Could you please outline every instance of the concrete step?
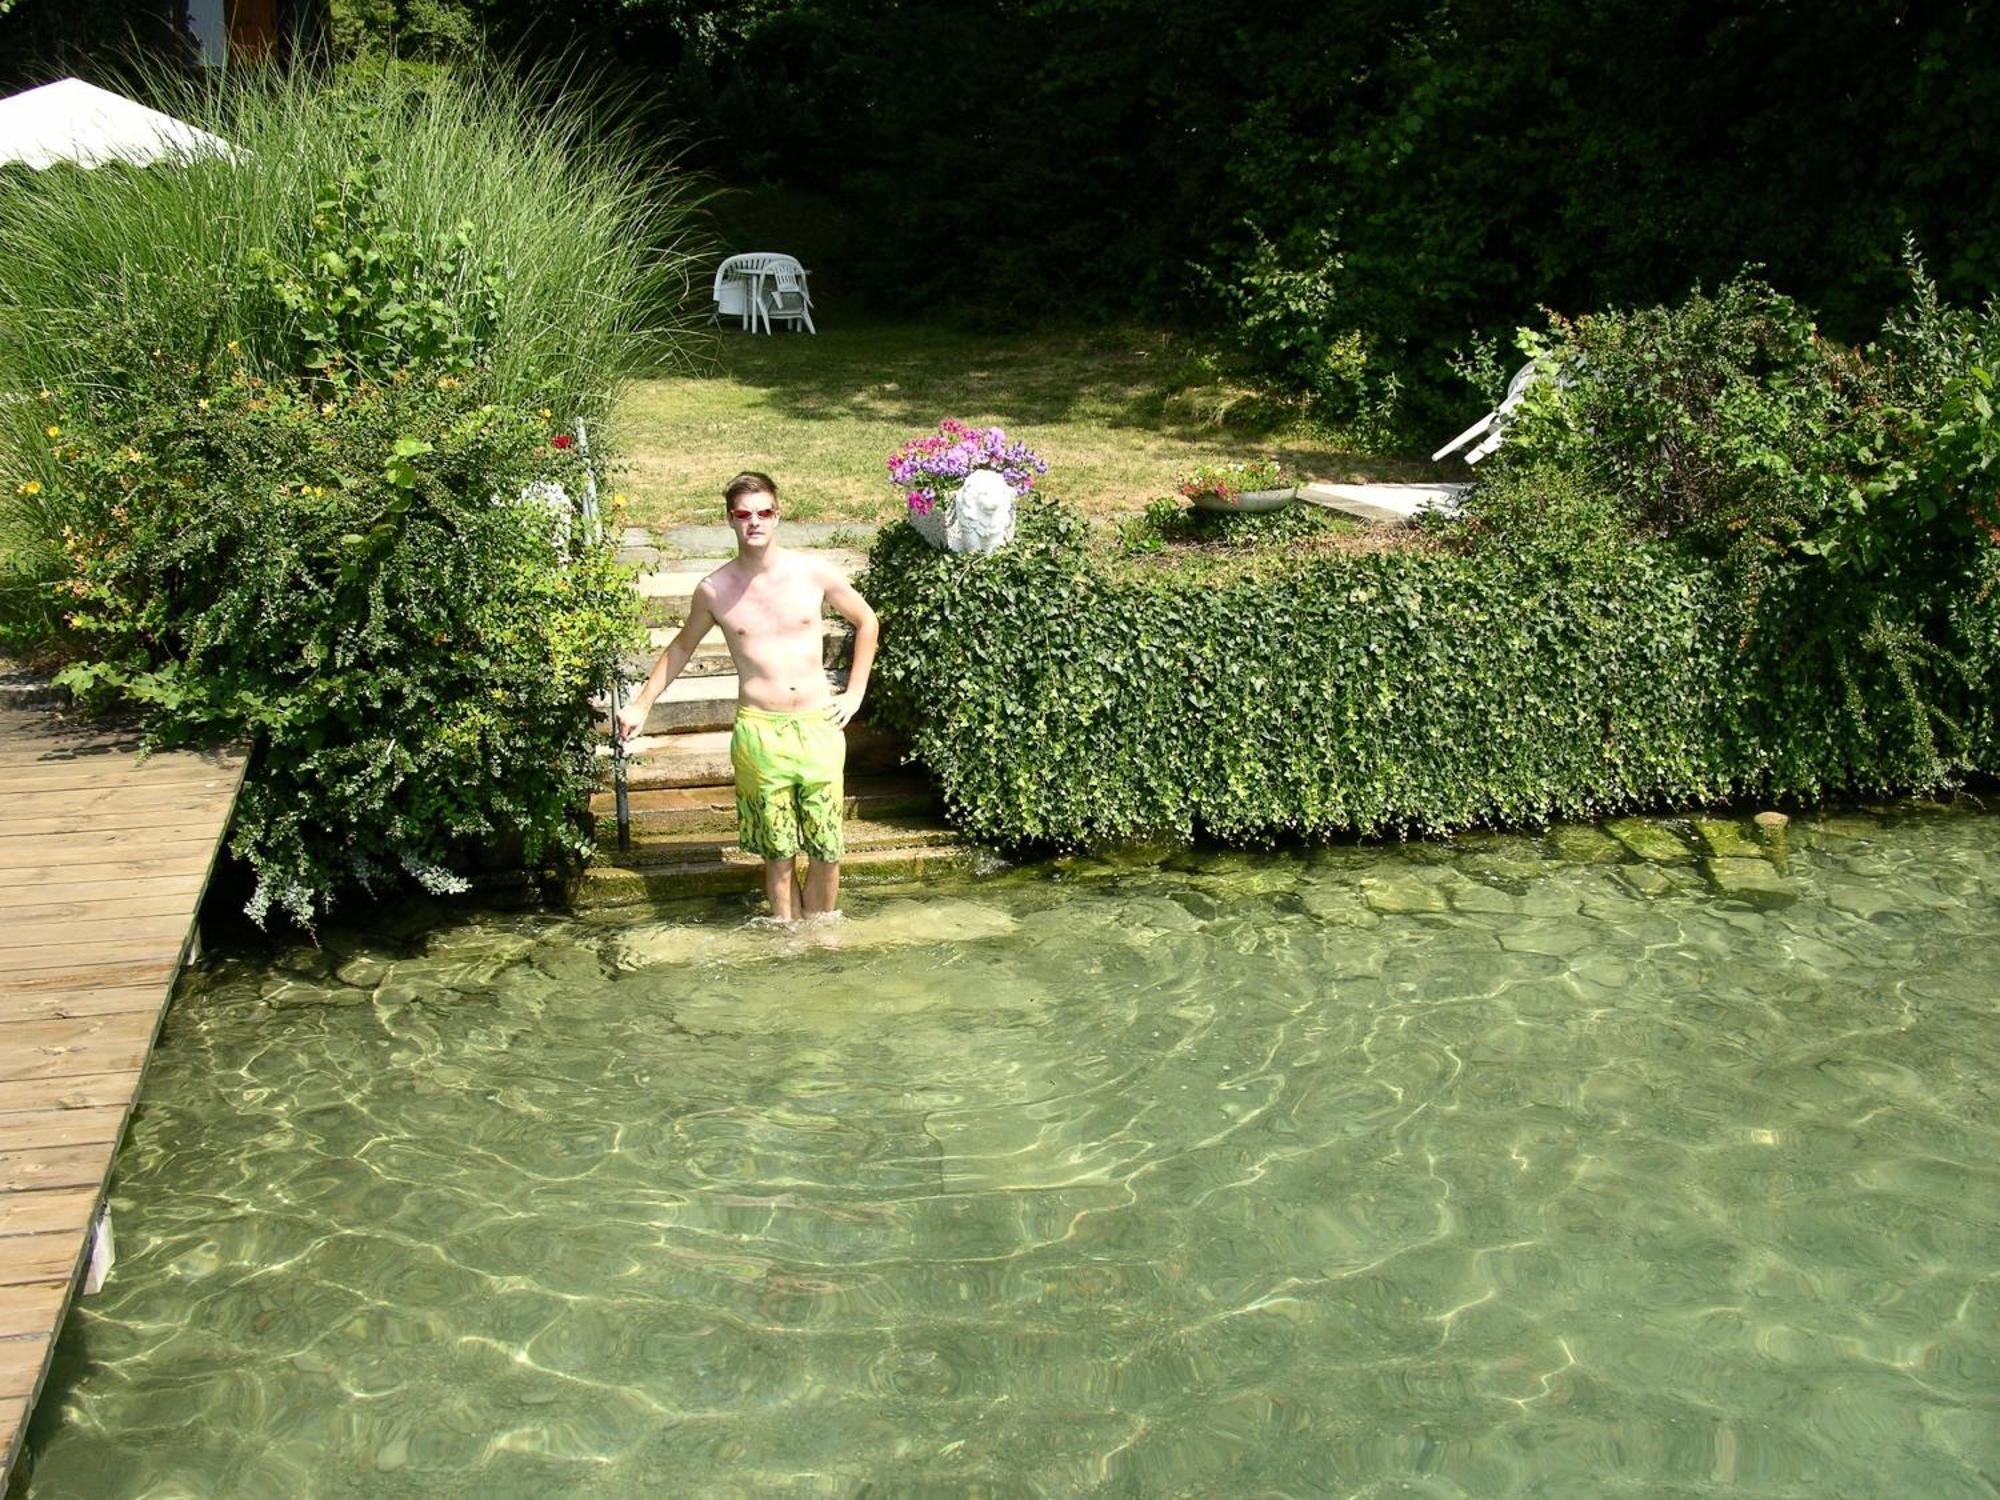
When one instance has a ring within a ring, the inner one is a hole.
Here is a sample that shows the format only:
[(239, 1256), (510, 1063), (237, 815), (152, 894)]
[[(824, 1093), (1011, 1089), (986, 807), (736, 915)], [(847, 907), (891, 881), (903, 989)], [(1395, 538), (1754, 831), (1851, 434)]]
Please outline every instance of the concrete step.
[[(646, 905), (708, 894), (758, 891), (762, 883), (762, 862), (740, 854), (724, 854), (721, 858), (639, 867), (595, 864), (582, 871), (568, 884), (568, 902), (574, 911), (589, 911)], [(959, 843), (909, 847), (850, 848), (842, 862), (843, 887), (907, 881), (976, 867), (977, 853), (973, 848)]]
[[(684, 562), (638, 573), (634, 580), (634, 587), (640, 598), (642, 614), (647, 626), (658, 626), (683, 621), (695, 588), (715, 568), (712, 564)], [(814, 549), (817, 556), (833, 563), (845, 577), (852, 578), (866, 566), (866, 554), (848, 549)]]
[[(736, 828), (736, 807), (733, 785), (719, 785), (688, 788), (653, 788), (631, 792), (628, 799), (634, 836), (647, 837), (656, 834), (732, 834)], [(846, 780), (845, 818), (880, 821), (890, 819), (936, 819), (940, 809), (934, 788), (923, 778), (907, 774), (864, 773)], [(609, 790), (595, 794), (590, 805), (600, 841), (615, 839), (616, 798)]]
[[(734, 775), (729, 755), (730, 734), (726, 729), (634, 737), (626, 746), (626, 777), (629, 791), (655, 788), (732, 787)], [(850, 775), (865, 770), (892, 770), (901, 764), (902, 743), (866, 724), (856, 723), (847, 726), (847, 768)], [(614, 776), (612, 751), (607, 743), (598, 747), (599, 785), (610, 787)]]
[[(636, 833), (630, 850), (616, 850), (614, 842), (601, 838), (597, 864), (626, 868), (680, 867), (711, 865), (743, 860), (758, 862), (738, 848), (733, 827), (726, 834), (712, 830)], [(933, 818), (900, 816), (873, 819), (847, 818), (843, 825), (843, 841), (847, 851), (932, 848), (958, 842), (952, 829)]]

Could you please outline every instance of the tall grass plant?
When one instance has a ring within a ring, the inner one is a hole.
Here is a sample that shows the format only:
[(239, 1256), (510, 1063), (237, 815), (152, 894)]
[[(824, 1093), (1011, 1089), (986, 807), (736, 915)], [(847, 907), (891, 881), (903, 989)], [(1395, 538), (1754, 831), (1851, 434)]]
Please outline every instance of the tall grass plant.
[(379, 273), (384, 298), (395, 298), (413, 266), (450, 268), (450, 282), (420, 289), (447, 307), (481, 308), (479, 361), (495, 400), (596, 423), (612, 412), (621, 382), (634, 372), (680, 362), (697, 337), (684, 319), (690, 269), (702, 251), (700, 190), (662, 153), (615, 124), (616, 102), (491, 75), (388, 70), (231, 74), (206, 82), (154, 75), (150, 102), (231, 142), (234, 154), (155, 167), (10, 173), (0, 200), (0, 368), (0, 421), (9, 480), (0, 491), (0, 548), (18, 572), (42, 575), (53, 565), (65, 517), (34, 393), (67, 388), (110, 393), (123, 383), (128, 362), (155, 349), (197, 365), (236, 343), (251, 369), (273, 379), (293, 375), (309, 342), (301, 313), (273, 294), (274, 277), (326, 275), (324, 226), (313, 221), (329, 186), (364, 168), (377, 242), (330, 249), (376, 266), (349, 265), (336, 275)]

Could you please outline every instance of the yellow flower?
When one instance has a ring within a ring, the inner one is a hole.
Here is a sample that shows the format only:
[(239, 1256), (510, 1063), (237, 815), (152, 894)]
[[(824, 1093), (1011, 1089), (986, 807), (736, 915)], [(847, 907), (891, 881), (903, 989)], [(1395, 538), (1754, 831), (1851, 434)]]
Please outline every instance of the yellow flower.
[(197, 405), (199, 411), (205, 411), (209, 410), (210, 404), (208, 398), (198, 398)]
[(329, 401), (322, 404), (320, 408), (320, 412), (323, 417), (331, 417), (337, 409), (336, 403)]
[(54, 400), (54, 393), (50, 390), (44, 387), (39, 393), (40, 399), (44, 402), (49, 402)]
[(229, 340), (226, 346), (228, 352), (232, 354), (241, 355), (241, 347), (239, 342), (235, 340)]
[(17, 493), (24, 496), (31, 496), (38, 495), (42, 488), (39, 481), (29, 480), (17, 486)]
[(439, 389), (452, 390), (457, 388), (461, 382), (450, 374), (440, 377), (437, 383)]
[(46, 436), (52, 439), (59, 437), (61, 433), (60, 425), (50, 424), (45, 429)]
[(145, 461), (145, 455), (134, 447), (128, 446), (123, 449), (122, 455), (127, 462), (136, 464)]
[(542, 420), (547, 421), (551, 419), (552, 415), (551, 409), (545, 407), (539, 410), (539, 415)]

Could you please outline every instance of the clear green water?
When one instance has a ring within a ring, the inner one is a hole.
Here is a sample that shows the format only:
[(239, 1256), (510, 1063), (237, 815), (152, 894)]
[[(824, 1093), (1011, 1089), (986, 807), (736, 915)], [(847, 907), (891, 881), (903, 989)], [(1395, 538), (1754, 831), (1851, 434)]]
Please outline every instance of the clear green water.
[(935, 892), (856, 893), (849, 928), (816, 944), (743, 925), (740, 903), (624, 926), (499, 916), (375, 950), (342, 945), (343, 982), (301, 956), (217, 962), (186, 986), (117, 1173), (118, 1271), (73, 1317), (33, 1435), (27, 1494), (38, 1497), (859, 1495), (1992, 1496), (2000, 1457), (2000, 816), (1914, 815), (1794, 824), (1772, 909), (1718, 896), (1690, 862), (1639, 863), (1582, 829), (1559, 860), (1536, 839), (1030, 871)]

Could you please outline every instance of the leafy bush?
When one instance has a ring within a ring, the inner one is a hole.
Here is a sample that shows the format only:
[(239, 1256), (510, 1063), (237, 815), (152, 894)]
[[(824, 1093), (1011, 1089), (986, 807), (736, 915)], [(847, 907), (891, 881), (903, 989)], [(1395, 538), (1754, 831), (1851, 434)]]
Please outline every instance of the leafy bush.
[(2000, 540), (2000, 425), (1994, 414), (1993, 371), (2000, 366), (2000, 314), (1947, 308), (1911, 254), (1912, 298), (1874, 345), (1854, 351), (1822, 338), (1803, 308), (1758, 282), (1743, 278), (1675, 306), (1555, 321), (1548, 335), (1524, 338), (1547, 378), (1531, 390), (1470, 512), (1491, 527), (1511, 524), (1495, 509), (1532, 501), (1538, 487), (1507, 479), (1510, 471), (1585, 473), (1610, 494), (1632, 535), (1674, 538), (1711, 560), (1731, 592), (1736, 648), (1757, 661), (1773, 715), (1812, 714), (1815, 698), (1841, 699), (1851, 720), (1895, 718), (1909, 758), (1891, 780), (1929, 783), (1947, 775), (1976, 737), (1950, 684), (1977, 671), (1959, 602), (1974, 594)]
[(68, 623), (88, 655), (63, 678), (92, 700), (118, 699), (142, 707), (155, 744), (254, 738), (261, 750), (240, 802), (230, 848), (257, 871), (253, 916), (276, 906), (304, 925), (338, 890), (412, 877), (434, 891), (463, 887), (451, 875), (497, 842), (530, 860), (583, 847), (571, 815), (591, 784), (594, 716), (587, 700), (635, 629), (631, 590), (603, 547), (573, 547), (568, 514), (515, 496), (531, 483), (578, 477), (539, 416), (488, 402), (476, 378), (358, 384), (329, 398), (251, 376), (240, 366), (170, 374), (183, 395), (154, 392), (116, 408), (51, 404), (52, 456), (75, 507), (66, 536)]
[[(1918, 686), (1975, 726), (1946, 761), (1895, 706), (1896, 683), (1857, 679), (1863, 714), (1838, 693), (1787, 695), (1782, 714), (1766, 705), (1768, 660), (1736, 650), (1732, 591), (1701, 558), (1671, 544), (1632, 545), (1587, 518), (1606, 514), (1606, 497), (1572, 480), (1534, 533), (1456, 534), (1464, 545), (1360, 555), (1267, 553), (1262, 565), (1233, 582), (1094, 561), (1082, 522), (1051, 501), (1024, 507), (1015, 545), (983, 558), (934, 552), (901, 525), (880, 534), (861, 585), (883, 618), (876, 710), (936, 776), (952, 814), (973, 836), (1005, 846), (1080, 846), (1151, 837), (1263, 841), (1282, 836), (1417, 833), (1595, 815), (1621, 807), (1700, 803), (1742, 794), (1814, 796), (1830, 789), (1938, 784), (1970, 765), (1993, 768), (1994, 642), (1985, 621), (1985, 678), (1931, 673)], [(1981, 608), (1969, 590), (1954, 599), (1973, 621)]]
[(138, 705), (156, 743), (245, 738), (257, 746), (231, 842), (258, 875), (252, 907), (309, 922), (346, 887), (411, 876), (441, 888), (487, 843), (517, 841), (526, 858), (581, 845), (572, 821), (588, 779), (592, 719), (586, 699), (636, 625), (606, 548), (582, 536), (569, 509), (515, 498), (581, 477), (571, 424), (605, 415), (620, 377), (656, 340), (639, 320), (650, 287), (685, 266), (676, 237), (691, 205), (674, 183), (653, 184), (577, 115), (493, 83), (439, 75), (419, 84), (393, 70), (324, 85), (304, 78), (228, 84), (168, 104), (236, 143), (238, 156), (166, 169), (47, 173), (0, 205), (0, 322), (35, 336), (0, 342), (1, 436), (12, 473), (0, 543), (17, 576), (60, 604), (68, 679), (94, 698)]

